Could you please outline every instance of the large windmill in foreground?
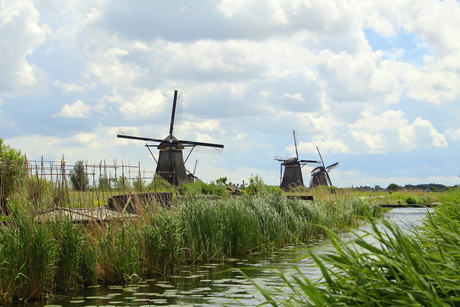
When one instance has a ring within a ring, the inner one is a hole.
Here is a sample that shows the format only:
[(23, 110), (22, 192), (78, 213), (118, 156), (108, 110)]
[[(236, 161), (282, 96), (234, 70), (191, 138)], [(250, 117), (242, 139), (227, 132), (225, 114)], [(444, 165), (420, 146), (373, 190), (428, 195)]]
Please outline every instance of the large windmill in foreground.
[[(294, 141), (295, 145), (296, 157), (287, 159), (281, 158), (275, 158), (275, 160), (282, 162), (280, 166), (280, 178), (281, 182), (280, 187), (284, 190), (289, 190), (298, 186), (303, 186), (304, 184), (301, 169), (307, 163), (320, 163), (315, 160), (299, 160), (297, 147), (296, 140), (295, 131), (293, 131)], [(283, 172), (283, 165), (284, 167), (284, 175)]]
[[(175, 89), (170, 125), (169, 134), (165, 139), (158, 139), (129, 135), (122, 133), (117, 134), (117, 137), (152, 142), (158, 142), (157, 149), (159, 149), (159, 157), (157, 162), (156, 175), (160, 176), (165, 180), (174, 185), (179, 185), (191, 181), (187, 175), (182, 152), (184, 148), (191, 147), (191, 150), (197, 146), (213, 147), (213, 148), (218, 149), (223, 148), (223, 145), (219, 144), (180, 140), (173, 135), (173, 131), (178, 93)], [(157, 145), (146, 145), (148, 148)]]
[(336, 167), (339, 163), (337, 162), (328, 166), (329, 167), (325, 167), (325, 165), (318, 147), (317, 146), (317, 150), (321, 160), (322, 165), (317, 167), (312, 170), (311, 174), (310, 187), (313, 188), (319, 186), (319, 185), (332, 186), (332, 183), (329, 175), (329, 171)]

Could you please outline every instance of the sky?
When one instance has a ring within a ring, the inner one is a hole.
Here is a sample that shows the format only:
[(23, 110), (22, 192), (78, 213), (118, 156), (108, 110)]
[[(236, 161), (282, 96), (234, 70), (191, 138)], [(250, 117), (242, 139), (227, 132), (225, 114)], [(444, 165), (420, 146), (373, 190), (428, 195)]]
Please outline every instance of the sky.
[[(460, 183), (460, 71), (460, 2), (453, 0), (403, 0), (391, 1), (369, 0), (136, 0), (0, 0), (0, 136), (6, 144), (20, 150), (30, 159), (59, 160), (63, 158), (70, 165), (81, 159), (91, 164), (103, 161), (140, 166), (148, 171), (154, 171), (156, 165), (143, 141), (116, 138), (120, 129), (164, 139), (168, 135), (174, 90), (179, 90), (180, 104), (174, 134), (178, 139), (223, 144), (222, 152), (197, 148), (189, 156), (185, 166), (205, 183), (224, 177), (234, 183), (248, 182), (250, 176), (258, 176), (268, 185), (280, 184), (280, 163), (275, 157), (291, 158), (296, 155), (293, 134), (295, 129), (299, 159), (319, 160), (318, 148), (326, 166), (340, 162), (329, 174), (334, 185), (340, 188), (434, 183), (452, 186)], [(315, 164), (308, 164), (302, 168), (305, 184), (309, 185), (310, 173)]]

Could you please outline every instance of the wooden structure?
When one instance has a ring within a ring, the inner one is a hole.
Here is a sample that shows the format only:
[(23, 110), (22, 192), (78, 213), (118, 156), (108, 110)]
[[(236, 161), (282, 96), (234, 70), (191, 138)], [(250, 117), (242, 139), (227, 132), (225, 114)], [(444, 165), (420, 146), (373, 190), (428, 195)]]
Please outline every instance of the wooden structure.
[(321, 154), (318, 147), (317, 146), (317, 150), (321, 160), (322, 165), (317, 167), (313, 169), (311, 173), (310, 186), (312, 188), (322, 185), (327, 186), (332, 186), (332, 183), (328, 172), (340, 164), (337, 162), (328, 166), (329, 167), (325, 167)]
[[(182, 140), (177, 139), (173, 134), (177, 100), (178, 96), (178, 91), (175, 89), (170, 124), (169, 135), (164, 139), (157, 139), (139, 136), (128, 135), (124, 133), (119, 133), (116, 137), (160, 143), (156, 146), (159, 151), (159, 157), (157, 163), (156, 174), (160, 176), (168, 182), (174, 185), (178, 185), (190, 182), (190, 177), (187, 175), (182, 151), (186, 147), (191, 147), (191, 150), (197, 146), (213, 147), (217, 149), (225, 147), (223, 145), (219, 144), (208, 143)], [(146, 144), (148, 148), (155, 145)]]
[[(294, 141), (296, 154), (296, 157), (287, 159), (279, 158), (275, 158), (275, 160), (281, 161), (280, 170), (280, 178), (281, 182), (279, 187), (284, 190), (289, 190), (298, 186), (303, 186), (304, 184), (302, 173), (302, 167), (308, 163), (320, 163), (315, 160), (300, 160), (298, 154), (297, 146), (296, 141), (295, 131), (293, 130)], [(283, 171), (283, 165), (284, 167), (284, 174)]]

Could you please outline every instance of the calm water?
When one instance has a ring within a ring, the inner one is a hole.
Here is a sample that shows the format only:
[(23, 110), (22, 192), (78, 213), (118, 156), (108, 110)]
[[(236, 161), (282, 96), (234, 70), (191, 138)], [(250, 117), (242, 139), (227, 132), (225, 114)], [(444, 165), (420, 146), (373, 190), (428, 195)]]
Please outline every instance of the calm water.
[[(102, 287), (86, 289), (82, 291), (65, 293), (62, 297), (46, 302), (37, 302), (33, 304), (15, 306), (49, 306), (75, 307), (86, 306), (236, 306), (255, 306), (264, 301), (262, 296), (241, 272), (243, 272), (258, 284), (268, 288), (282, 287), (281, 281), (271, 272), (271, 268), (280, 268), (286, 273), (293, 272), (292, 265), (300, 267), (305, 274), (313, 279), (319, 278), (320, 274), (310, 258), (305, 258), (305, 250), (289, 247), (273, 253), (253, 255), (243, 258), (212, 262), (201, 266), (193, 267), (184, 267), (180, 275), (143, 281), (125, 286)], [(419, 223), (426, 213), (426, 209), (405, 208), (403, 209), (394, 209), (388, 213), (389, 218), (396, 222), (400, 227), (408, 230), (415, 224)], [(328, 241), (315, 243), (314, 248), (320, 250), (329, 248)]]

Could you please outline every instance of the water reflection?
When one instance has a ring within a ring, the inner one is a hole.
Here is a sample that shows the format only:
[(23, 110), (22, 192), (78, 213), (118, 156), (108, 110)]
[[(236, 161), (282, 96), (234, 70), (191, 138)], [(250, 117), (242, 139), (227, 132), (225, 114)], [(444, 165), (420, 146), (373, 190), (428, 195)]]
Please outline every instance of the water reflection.
[[(288, 293), (289, 289), (283, 287), (282, 281), (272, 272), (271, 268), (282, 269), (286, 276), (294, 272), (293, 265), (300, 267), (302, 272), (313, 280), (321, 277), (320, 273), (310, 258), (305, 256), (306, 252), (300, 248), (288, 247), (273, 253), (252, 255), (244, 258), (234, 258), (208, 263), (204, 265), (184, 267), (180, 275), (148, 280), (125, 286), (119, 286), (99, 287), (65, 293), (65, 295), (48, 302), (37, 302), (26, 306), (48, 307), (53, 306), (71, 307), (90, 306), (228, 306), (253, 306), (258, 305), (265, 301), (263, 297), (246, 277), (247, 276), (260, 286), (270, 289), (281, 288)], [(402, 209), (394, 209), (388, 213), (388, 217), (401, 227), (409, 231), (414, 225), (419, 224), (428, 209), (404, 208)], [(323, 251), (331, 248), (327, 241), (315, 242), (314, 250)]]

